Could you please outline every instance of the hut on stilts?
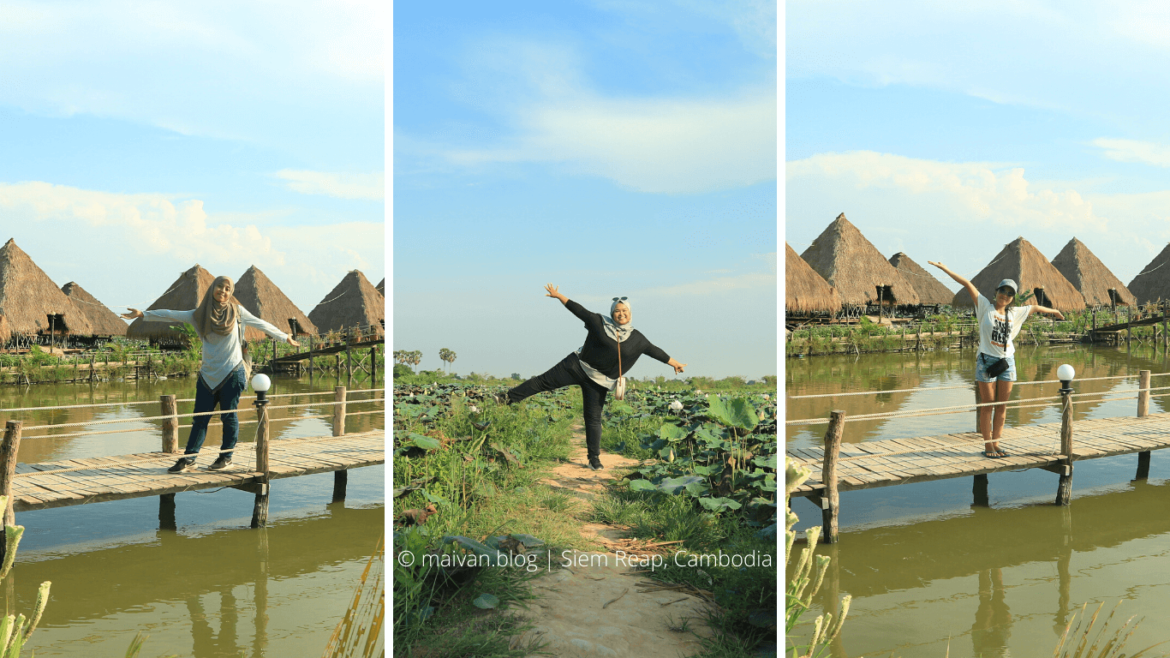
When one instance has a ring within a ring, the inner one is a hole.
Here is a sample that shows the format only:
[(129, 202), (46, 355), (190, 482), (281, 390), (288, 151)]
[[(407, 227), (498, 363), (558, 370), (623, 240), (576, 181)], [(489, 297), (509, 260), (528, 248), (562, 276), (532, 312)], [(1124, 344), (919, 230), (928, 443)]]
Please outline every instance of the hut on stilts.
[[(145, 310), (167, 309), (172, 310), (191, 310), (197, 308), (216, 277), (197, 264), (180, 275), (156, 301)], [(162, 347), (185, 349), (189, 344), (181, 323), (161, 322), (147, 322), (141, 317), (131, 323), (127, 330), (127, 337), (131, 339), (147, 340)], [(245, 338), (248, 342), (264, 339), (266, 334), (252, 327), (245, 327)], [(231, 303), (240, 304), (240, 300), (233, 295)]]
[(266, 321), (286, 332), (300, 336), (317, 334), (317, 329), (313, 322), (261, 271), (253, 265), (236, 282), (234, 295), (247, 310), (257, 317)]
[[(1083, 310), (1086, 306), (1084, 297), (1042, 253), (1020, 236), (1004, 247), (971, 281), (978, 291), (989, 300), (994, 300), (996, 287), (1002, 279), (1013, 279), (1019, 287), (1017, 293), (1033, 292), (1035, 297), (1024, 303), (1037, 304), (1062, 311)], [(953, 296), (952, 305), (957, 308), (972, 308), (972, 300), (966, 290), (961, 290)]]
[(55, 284), (11, 238), (0, 250), (0, 314), (6, 318), (10, 337), (3, 343), (21, 350), (44, 339), (48, 344), (64, 346), (68, 337), (93, 335), (93, 327), (84, 313)]
[(385, 332), (381, 323), (385, 318), (385, 299), (359, 270), (352, 270), (342, 280), (309, 314), (309, 318), (321, 332), (337, 331), (350, 332), (356, 327), (366, 334), (381, 335)]
[(93, 328), (93, 335), (102, 337), (125, 336), (127, 332), (128, 326), (124, 320), (82, 288), (75, 282), (70, 282), (61, 288), (62, 292), (73, 301), (89, 320)]
[(1153, 302), (1170, 300), (1170, 247), (1169, 243), (1154, 259), (1150, 261), (1128, 286), (1129, 291), (1134, 295), (1138, 304), (1148, 304)]
[(903, 252), (899, 252), (889, 259), (890, 264), (899, 270), (916, 291), (922, 305), (933, 305), (937, 314), (938, 306), (950, 304), (954, 296), (954, 291), (950, 290), (929, 272), (912, 260)]
[(1074, 237), (1052, 261), (1052, 265), (1082, 294), (1087, 305), (1091, 307), (1104, 307), (1131, 306), (1137, 303), (1136, 297), (1130, 291), (1083, 243)]
[(793, 248), (786, 243), (785, 266), (786, 270), (785, 303), (785, 319), (787, 325), (789, 318), (808, 317), (819, 315), (834, 315), (841, 310), (841, 303), (837, 291), (831, 286), (797, 254)]
[(889, 263), (881, 254), (842, 213), (816, 239), (800, 257), (838, 291), (842, 305), (863, 310), (876, 304), (879, 315), (885, 307), (892, 311), (894, 306), (915, 305), (920, 303), (919, 295), (898, 269)]

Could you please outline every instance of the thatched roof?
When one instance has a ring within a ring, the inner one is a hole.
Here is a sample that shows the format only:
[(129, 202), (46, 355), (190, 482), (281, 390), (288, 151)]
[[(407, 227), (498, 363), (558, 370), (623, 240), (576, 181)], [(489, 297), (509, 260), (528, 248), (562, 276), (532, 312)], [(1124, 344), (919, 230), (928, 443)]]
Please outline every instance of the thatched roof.
[(385, 297), (385, 278), (383, 278), (376, 287), (377, 290)]
[(253, 265), (236, 281), (234, 295), (246, 309), (256, 316), (272, 324), (284, 332), (291, 333), (290, 319), (296, 320), (300, 330), (299, 335), (317, 334), (317, 330), (315, 326), (301, 310), (261, 271)]
[[(181, 274), (154, 303), (145, 310), (165, 309), (170, 310), (191, 310), (197, 308), (216, 277), (197, 264)], [(182, 323), (172, 322), (145, 322), (143, 318), (138, 318), (131, 323), (127, 331), (127, 337), (135, 339), (164, 340), (180, 340), (183, 335), (171, 327)], [(265, 338), (266, 334), (249, 326), (245, 331), (245, 339), (251, 341)], [(233, 296), (231, 303), (240, 304), (239, 300)]]
[(385, 319), (385, 299), (358, 269), (347, 274), (337, 286), (310, 312), (309, 316), (320, 332), (347, 329), (357, 326), (373, 326), (382, 332), (378, 322)]
[(786, 298), (785, 307), (786, 312), (795, 313), (824, 312), (834, 313), (840, 310), (841, 304), (837, 291), (832, 287), (798, 255), (792, 247), (786, 243), (785, 269), (786, 268), (785, 289)]
[(1, 350), (11, 337), (11, 331), (6, 317), (0, 314), (0, 348)]
[[(1083, 310), (1086, 304), (1083, 295), (1032, 245), (1021, 237), (1005, 246), (982, 271), (970, 280), (978, 291), (989, 300), (994, 300), (996, 285), (1005, 278), (1016, 280), (1020, 292), (1042, 288), (1046, 301), (1033, 298), (1026, 303), (1038, 303), (1062, 311)], [(965, 289), (955, 293), (952, 304), (957, 307), (972, 307), (972, 300)]]
[[(27, 255), (10, 239), (0, 250), (0, 315), (7, 316), (10, 332), (30, 335), (50, 331), (49, 315), (61, 315), (65, 326), (65, 332), (74, 335), (93, 335), (93, 329), (87, 317)], [(53, 322), (57, 334), (63, 333), (60, 324)]]
[(890, 264), (897, 268), (916, 291), (922, 304), (950, 304), (954, 296), (954, 291), (950, 290), (929, 272), (912, 260), (903, 252), (899, 252), (889, 259)]
[[(800, 257), (806, 262), (832, 286), (837, 289), (843, 304), (859, 304), (878, 302), (878, 286), (888, 286), (896, 304), (916, 304), (920, 302), (918, 294), (896, 268), (888, 262), (881, 254), (842, 213), (837, 217)], [(889, 301), (887, 293), (883, 291), (882, 300)]]
[(1109, 293), (1110, 288), (1115, 291), (1116, 303), (1120, 305), (1131, 305), (1136, 303), (1136, 298), (1106, 266), (1080, 241), (1074, 237), (1052, 261), (1052, 265), (1080, 292), (1089, 306), (1103, 305), (1110, 306), (1113, 302)]
[(75, 282), (70, 282), (61, 288), (62, 292), (73, 301), (76, 306), (84, 313), (91, 324), (95, 335), (110, 336), (126, 336), (128, 325), (124, 320), (82, 288)]
[(1128, 289), (1135, 297), (1139, 305), (1159, 300), (1170, 300), (1170, 247), (1170, 243), (1128, 284)]

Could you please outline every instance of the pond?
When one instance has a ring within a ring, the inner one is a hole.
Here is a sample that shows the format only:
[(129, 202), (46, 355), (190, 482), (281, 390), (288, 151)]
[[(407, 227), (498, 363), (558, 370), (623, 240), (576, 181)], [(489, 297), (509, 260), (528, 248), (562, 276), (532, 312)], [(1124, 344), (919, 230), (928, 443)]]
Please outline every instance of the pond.
[[(18, 513), (15, 521), (26, 528), (15, 567), (4, 584), (14, 612), (31, 612), (40, 582), (52, 581), (51, 599), (29, 646), (39, 656), (123, 655), (138, 630), (150, 635), (141, 656), (271, 656), (320, 655), (352, 600), (362, 572), (384, 535), (384, 466), (351, 470), (344, 500), (333, 501), (333, 475), (329, 473), (275, 480), (271, 485), (268, 527), (259, 531), (249, 528), (254, 495), (230, 488), (176, 494), (173, 519), (165, 513), (158, 496)], [(84, 422), (159, 415), (159, 395), (194, 398), (194, 378), (154, 381), (0, 387), (0, 409), (152, 401), (144, 405), (0, 413), (0, 420), (19, 419), (30, 425)], [(21, 440), (19, 462), (36, 462), (160, 450), (162, 421), (136, 420), (125, 425), (96, 425), (63, 429), (56, 433), (124, 428), (126, 432), (78, 437)], [(304, 418), (331, 414), (331, 406), (273, 411), (274, 418), (294, 418), (272, 424), (272, 440), (331, 435), (331, 418)], [(275, 377), (271, 394), (329, 392), (346, 382), (327, 377)], [(347, 433), (385, 428), (382, 413), (346, 417)], [(218, 450), (223, 431), (217, 417), (211, 423), (204, 451)], [(352, 400), (372, 398), (372, 393), (355, 393), (346, 412), (383, 409), (382, 403), (354, 404)], [(283, 404), (332, 401), (332, 395), (281, 399)], [(241, 426), (240, 443), (253, 441), (256, 424)], [(242, 402), (239, 420), (255, 419), (255, 411)], [(179, 402), (179, 413), (192, 412), (193, 402)], [(348, 384), (350, 390), (369, 388), (356, 380)], [(190, 430), (179, 429), (180, 449)], [(214, 458), (202, 457), (201, 468)]]
[[(1116, 616), (1147, 618), (1125, 645), (1129, 652), (1170, 639), (1170, 631), (1158, 621), (1170, 615), (1170, 573), (1163, 568), (1170, 545), (1170, 518), (1164, 513), (1170, 489), (1170, 455), (1154, 451), (1148, 480), (1135, 481), (1137, 455), (1123, 455), (1077, 463), (1070, 507), (1053, 506), (1058, 476), (1038, 469), (989, 475), (987, 505), (975, 504), (970, 477), (849, 492), (840, 494), (840, 543), (817, 549), (834, 560), (808, 620), (845, 594), (853, 595), (851, 609), (832, 656), (885, 656), (951, 658), (1050, 655), (1071, 614), (1087, 602), (1090, 614), (1104, 601), (1103, 618), (1119, 600), (1126, 599)], [(924, 353), (813, 357), (786, 361), (787, 396), (887, 390), (875, 395), (786, 400), (787, 420), (828, 416), (830, 409), (844, 409), (849, 415), (964, 405), (974, 403), (974, 350), (955, 350)], [(1162, 351), (1136, 346), (1132, 349), (1079, 346), (1020, 347), (1016, 354), (1018, 382), (1054, 380), (1057, 367), (1066, 362), (1077, 370), (1076, 393), (1108, 392), (1110, 397), (1135, 397), (1139, 370), (1170, 373), (1170, 362)], [(846, 423), (842, 441), (849, 443), (975, 431), (974, 410), (954, 414)], [(1073, 419), (1135, 416), (1136, 399), (1077, 404)], [(1008, 427), (1060, 421), (1059, 404), (1008, 412)], [(826, 425), (786, 426), (787, 447), (821, 446)], [(1015, 386), (1012, 399), (1057, 399), (1059, 384)], [(820, 522), (819, 508), (800, 498), (792, 502), (799, 530)], [(1151, 399), (1150, 413), (1170, 411), (1169, 396)], [(1170, 379), (1154, 376), (1151, 387), (1170, 386)], [(1126, 375), (1134, 378), (1091, 381), (1079, 380)], [(915, 387), (940, 390), (898, 392)], [(792, 636), (807, 637), (807, 628)]]

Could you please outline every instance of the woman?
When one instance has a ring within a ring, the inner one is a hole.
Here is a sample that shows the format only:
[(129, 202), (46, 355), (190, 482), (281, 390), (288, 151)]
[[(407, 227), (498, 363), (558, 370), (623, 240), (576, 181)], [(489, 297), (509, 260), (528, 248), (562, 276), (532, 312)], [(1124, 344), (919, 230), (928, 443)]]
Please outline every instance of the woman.
[[(589, 467), (595, 471), (604, 468), (600, 460), (601, 412), (607, 394), (616, 385), (618, 378), (628, 372), (643, 353), (674, 368), (676, 374), (682, 373), (686, 364), (680, 364), (650, 342), (638, 331), (633, 328), (630, 304), (625, 297), (614, 298), (609, 317), (590, 312), (560, 293), (554, 285), (548, 283), (546, 296), (555, 298), (585, 323), (588, 334), (584, 345), (546, 372), (508, 391), (499, 401), (504, 404), (513, 404), (537, 393), (572, 385), (581, 386)], [(619, 373), (619, 348), (621, 369)]]
[[(970, 281), (940, 263), (927, 261), (943, 271), (966, 289), (976, 307), (975, 317), (979, 328), (980, 346), (976, 361), (976, 377), (979, 400), (983, 402), (1006, 402), (1016, 379), (1013, 340), (1032, 311), (1064, 320), (1061, 311), (1037, 305), (1009, 308), (1019, 288), (1014, 280), (1004, 279), (998, 284), (994, 305), (981, 295)], [(985, 442), (984, 456), (994, 459), (1008, 457), (1007, 453), (999, 449), (998, 443), (1004, 424), (1007, 406), (999, 403), (993, 407), (979, 407), (978, 426)], [(1001, 359), (1005, 359), (1007, 367), (996, 377), (987, 372)], [(994, 429), (990, 425), (991, 411), (994, 407)]]
[[(223, 429), (222, 452), (208, 470), (221, 470), (231, 464), (231, 451), (237, 442), (239, 424), (235, 410), (240, 396), (247, 384), (241, 343), (242, 325), (258, 328), (270, 336), (299, 347), (298, 342), (272, 325), (252, 315), (244, 307), (230, 303), (235, 288), (229, 277), (216, 277), (197, 309), (184, 311), (168, 310), (149, 310), (144, 313), (131, 307), (122, 317), (128, 319), (142, 318), (146, 321), (180, 321), (193, 326), (202, 342), (202, 363), (198, 376), (194, 413), (210, 412), (219, 404)], [(184, 455), (167, 472), (176, 473), (195, 470), (196, 457), (205, 439), (210, 415), (194, 416)]]

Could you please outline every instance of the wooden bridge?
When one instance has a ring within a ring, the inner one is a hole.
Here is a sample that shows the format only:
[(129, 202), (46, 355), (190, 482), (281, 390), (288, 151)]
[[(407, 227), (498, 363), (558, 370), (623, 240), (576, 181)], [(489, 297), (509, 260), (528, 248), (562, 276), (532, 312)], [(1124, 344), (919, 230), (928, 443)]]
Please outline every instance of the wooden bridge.
[[(1170, 447), (1170, 413), (1148, 414), (1151, 389), (1149, 370), (1139, 373), (1137, 416), (1077, 421), (1074, 436), (1070, 392), (1061, 390), (1062, 422), (1004, 428), (999, 442), (1008, 457), (994, 459), (983, 456), (984, 440), (979, 432), (956, 433), (845, 444), (841, 441), (846, 415), (844, 411), (832, 411), (824, 447), (788, 448), (787, 458), (811, 471), (812, 475), (791, 493), (792, 498), (805, 497), (822, 509), (824, 526), (821, 536), (828, 544), (838, 540), (839, 492), (935, 480), (974, 476), (973, 492), (976, 504), (987, 504), (987, 474), (1037, 468), (1059, 475), (1055, 504), (1069, 505), (1074, 462), (1138, 452), (1136, 480), (1148, 478), (1151, 451)], [(961, 406), (967, 409), (990, 406), (997, 403)], [(930, 415), (927, 409), (906, 415)], [(789, 421), (791, 425), (809, 421)]]
[[(219, 414), (223, 411), (178, 414), (175, 395), (160, 396), (161, 415), (26, 427), (21, 421), (7, 421), (0, 452), (0, 494), (8, 495), (9, 504), (4, 513), (4, 525), (15, 525), (14, 512), (160, 495), (160, 519), (169, 513), (173, 519), (174, 493), (220, 487), (233, 487), (256, 494), (251, 526), (260, 528), (266, 524), (270, 480), (334, 471), (334, 501), (344, 498), (348, 469), (385, 463), (385, 429), (348, 434), (344, 431), (347, 416), (385, 413), (383, 408), (347, 413), (347, 405), (384, 403), (384, 388), (349, 392), (341, 385), (331, 392), (248, 397), (256, 407), (256, 420), (240, 420), (240, 425), (256, 423), (255, 443), (238, 443), (233, 449), (233, 464), (221, 471), (197, 470), (174, 475), (166, 471), (181, 456), (178, 444), (179, 418)], [(93, 430), (67, 434), (44, 434), (47, 429), (143, 421), (162, 420), (162, 451), (155, 452), (32, 463), (17, 463), (22, 434), (29, 430), (40, 430), (36, 435), (25, 435), (24, 440), (120, 433), (120, 430), (106, 431)], [(269, 441), (270, 425), (275, 422), (331, 417), (333, 421), (333, 435)], [(332, 406), (332, 414), (270, 418), (272, 410)], [(299, 404), (271, 404), (280, 398), (331, 395), (334, 400)], [(225, 450), (203, 449), (199, 454), (204, 467)], [(64, 408), (127, 406), (125, 403), (90, 405), (69, 405)], [(373, 393), (370, 399), (349, 399), (350, 393)], [(4, 411), (37, 411), (47, 407), (34, 407)]]

